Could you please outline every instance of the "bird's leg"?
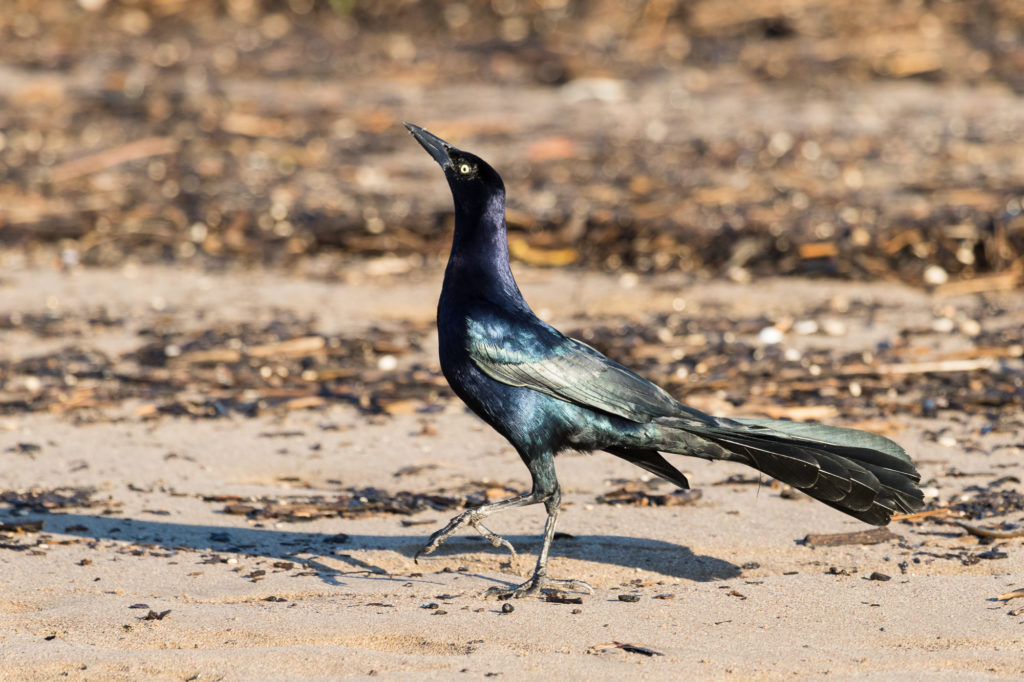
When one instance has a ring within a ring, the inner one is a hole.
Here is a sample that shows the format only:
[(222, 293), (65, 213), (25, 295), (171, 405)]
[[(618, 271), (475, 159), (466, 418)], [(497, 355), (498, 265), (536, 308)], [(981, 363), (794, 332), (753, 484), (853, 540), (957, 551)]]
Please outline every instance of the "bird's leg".
[(526, 493), (471, 509), (467, 510), (452, 518), (448, 524), (433, 534), (429, 539), (427, 544), (416, 553), (414, 560), (418, 559), (420, 555), (429, 554), (435, 550), (462, 526), (468, 525), (475, 529), (496, 547), (506, 547), (514, 556), (516, 553), (514, 548), (508, 541), (486, 528), (482, 523), (483, 519), (493, 513), (513, 508), (530, 505), (541, 501), (535, 492)]
[(483, 596), (495, 596), (501, 600), (516, 598), (535, 593), (546, 588), (557, 588), (582, 591), (592, 594), (593, 588), (585, 582), (577, 580), (552, 579), (546, 575), (546, 566), (556, 526), (561, 500), (560, 492), (557, 488), (544, 502), (548, 513), (546, 521), (542, 545), (534, 572), (530, 579), (522, 584), (510, 589), (505, 589), (494, 586), (488, 589)]

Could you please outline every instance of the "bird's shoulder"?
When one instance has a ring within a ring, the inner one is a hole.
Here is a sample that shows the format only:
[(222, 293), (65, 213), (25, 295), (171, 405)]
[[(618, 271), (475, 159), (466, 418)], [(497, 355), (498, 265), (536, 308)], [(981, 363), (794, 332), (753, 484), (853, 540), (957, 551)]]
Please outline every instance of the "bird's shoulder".
[(498, 361), (511, 363), (528, 362), (563, 352), (577, 343), (537, 317), (532, 311), (506, 308), (488, 305), (479, 305), (473, 307), (466, 316), (466, 328), (470, 349)]

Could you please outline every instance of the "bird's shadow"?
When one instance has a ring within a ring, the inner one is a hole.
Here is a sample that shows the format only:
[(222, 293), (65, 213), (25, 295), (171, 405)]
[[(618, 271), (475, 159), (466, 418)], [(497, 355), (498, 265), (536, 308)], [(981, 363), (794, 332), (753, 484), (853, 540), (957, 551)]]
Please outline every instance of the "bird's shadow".
[[(352, 555), (365, 550), (392, 551), (411, 559), (426, 542), (428, 534), (386, 535), (332, 534), (274, 529), (192, 524), (88, 514), (50, 513), (32, 517), (45, 521), (44, 532), (97, 540), (116, 540), (139, 546), (147, 551), (194, 551), (204, 555), (204, 561), (215, 563), (233, 554), (288, 561), (314, 572), (326, 584), (343, 586), (345, 577), (409, 581), (409, 573), (396, 574)], [(655, 540), (606, 535), (577, 535), (557, 538), (553, 555), (644, 570), (694, 581), (709, 581), (735, 578), (742, 573), (739, 567), (722, 559), (694, 554), (688, 547)], [(481, 536), (460, 535), (451, 539), (431, 557), (450, 557), (469, 552), (488, 552), (508, 556), (507, 550), (493, 548)], [(539, 536), (511, 535), (506, 537), (519, 551), (534, 552), (539, 548)], [(412, 571), (431, 572), (430, 557), (425, 557)], [(339, 569), (324, 562), (328, 559), (348, 565)], [(342, 522), (337, 530), (345, 530)]]

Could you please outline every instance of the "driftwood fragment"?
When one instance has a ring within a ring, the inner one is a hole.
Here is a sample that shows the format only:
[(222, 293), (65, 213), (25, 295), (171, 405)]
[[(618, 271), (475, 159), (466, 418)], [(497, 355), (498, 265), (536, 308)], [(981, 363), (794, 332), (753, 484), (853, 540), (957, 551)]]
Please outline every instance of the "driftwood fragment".
[(121, 145), (77, 159), (65, 162), (53, 167), (50, 173), (51, 182), (59, 183), (98, 172), (128, 162), (156, 156), (174, 153), (178, 148), (178, 141), (170, 137), (149, 137)]
[(807, 534), (803, 540), (803, 544), (813, 547), (826, 547), (856, 544), (866, 545), (883, 543), (901, 537), (887, 528), (875, 528), (867, 530), (843, 533), (823, 534)]

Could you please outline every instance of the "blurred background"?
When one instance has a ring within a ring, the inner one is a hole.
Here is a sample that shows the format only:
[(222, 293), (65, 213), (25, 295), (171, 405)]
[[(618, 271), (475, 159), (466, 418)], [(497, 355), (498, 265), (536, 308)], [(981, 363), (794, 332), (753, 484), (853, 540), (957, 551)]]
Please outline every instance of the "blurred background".
[(935, 287), (992, 275), (984, 287), (1017, 287), (1024, 251), (1024, 6), (1019, 0), (594, 0), (2, 0), (0, 12), (0, 264), (30, 262), (72, 267), (170, 261), (206, 267), (273, 265), (319, 276), (346, 278), (348, 262), (372, 260), (380, 272), (403, 273), (445, 258), (451, 202), (440, 173), (399, 124), (408, 119), (486, 158), (503, 174), (509, 191), (511, 245), (516, 259), (533, 264), (733, 278), (794, 273), (865, 279), (890, 278)]

